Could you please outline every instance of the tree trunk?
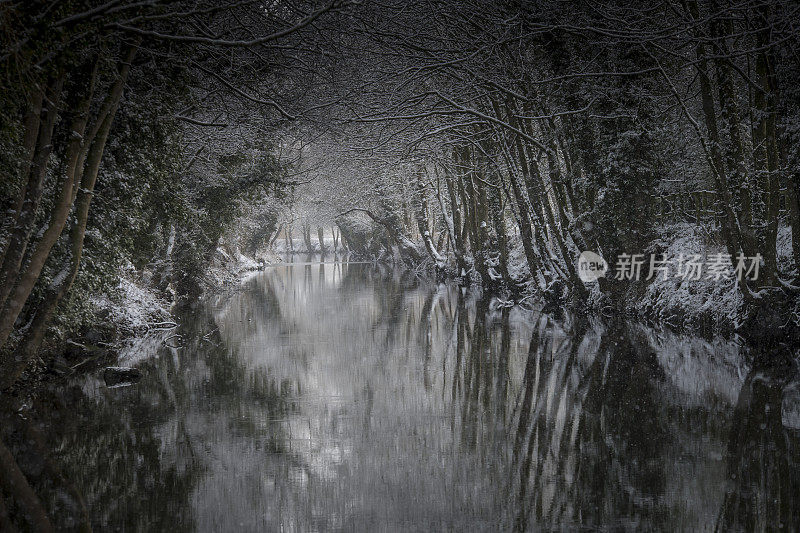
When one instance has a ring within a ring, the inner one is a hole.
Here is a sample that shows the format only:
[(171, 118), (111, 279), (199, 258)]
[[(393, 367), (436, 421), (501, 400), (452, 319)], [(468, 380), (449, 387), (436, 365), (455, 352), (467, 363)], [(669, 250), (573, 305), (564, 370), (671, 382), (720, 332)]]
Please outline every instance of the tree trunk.
[[(4, 305), (13, 287), (32, 233), (39, 204), (43, 194), (48, 161), (52, 150), (52, 135), (58, 112), (65, 75), (61, 73), (56, 79), (52, 80), (47, 92), (47, 101), (40, 129), (36, 150), (31, 166), (25, 190), (25, 198), (20, 210), (14, 227), (6, 245), (3, 263), (0, 269), (0, 307)], [(0, 334), (0, 347), (5, 342), (5, 338)]]
[(268, 242), (268, 248), (272, 248), (272, 247), (277, 239), (280, 235), (283, 230), (284, 230), (285, 224), (281, 224), (277, 226), (277, 228), (274, 233), (271, 237)]
[(775, 61), (774, 54), (768, 47), (770, 38), (769, 33), (769, 6), (757, 7), (756, 21), (763, 26), (756, 36), (756, 43), (761, 51), (756, 53), (755, 68), (756, 82), (761, 89), (755, 93), (753, 100), (757, 118), (753, 128), (753, 138), (755, 166), (761, 177), (760, 181), (765, 205), (764, 213), (763, 234), (759, 240), (759, 246), (763, 249), (764, 265), (763, 285), (772, 286), (777, 280), (777, 236), (780, 193), (780, 165), (777, 141), (777, 111), (776, 107), (777, 89), (774, 69)]
[(450, 202), (451, 213), (453, 229), (453, 251), (456, 261), (458, 271), (458, 275), (465, 275), (467, 270), (467, 266), (465, 258), (465, 247), (460, 229), (462, 224), (461, 217), (461, 212), (455, 192), (456, 185), (451, 182), (455, 178), (451, 176), (446, 176), (445, 182)]
[[(97, 129), (97, 134), (88, 152), (85, 171), (82, 176), (75, 206), (75, 221), (70, 232), (70, 242), (71, 254), (69, 262), (56, 277), (48, 289), (42, 306), (38, 309), (20, 348), (15, 351), (10, 371), (2, 378), (5, 383), (10, 385), (15, 381), (38, 351), (48, 324), (57, 307), (72, 285), (79, 271), (89, 210), (94, 188), (105, 147), (130, 69), (131, 64), (138, 50), (138, 43), (130, 46), (123, 59), (118, 78), (110, 90), (110, 101), (113, 102)], [(0, 326), (0, 345), (6, 341), (13, 327), (4, 316)]]
[(488, 224), (487, 199), (485, 177), (483, 173), (484, 165), (478, 165), (477, 169), (472, 173), (468, 182), (472, 200), (473, 224), (473, 239), (474, 244), (473, 253), (476, 269), (481, 277), (484, 287), (491, 287), (496, 284), (489, 274), (489, 260), (487, 247), (488, 239)]
[(285, 227), (285, 238), (287, 243), (289, 247), (289, 251), (294, 254), (294, 245), (292, 232), (293, 232), (292, 226), (290, 224)]
[(0, 489), (0, 531), (11, 533), (16, 533), (17, 529), (13, 525), (10, 520), (10, 519), (3, 495), (3, 491)]
[[(41, 88), (37, 87), (31, 96), (23, 119), (24, 124), (23, 145), (23, 159), (18, 176), (20, 181), (26, 178), (29, 174), (34, 155), (40, 128), (42, 104), (44, 94)], [(4, 220), (2, 227), (10, 232), (15, 225), (21, 211), (25, 198), (26, 187), (20, 185), (20, 189), (12, 211)], [(0, 254), (0, 265), (4, 261), (6, 250), (5, 247)]]
[[(717, 191), (718, 201), (722, 204), (720, 219), (721, 231), (728, 253), (734, 259), (741, 248), (742, 241), (737, 218), (732, 208), (732, 197), (728, 184), (724, 158), (722, 154), (713, 93), (708, 68), (705, 46), (702, 41), (698, 41), (695, 48), (695, 54), (698, 61), (696, 67), (699, 77), (701, 92), (701, 101), (709, 143), (709, 162)], [(687, 5), (692, 19), (698, 20), (700, 15), (696, 0), (691, 0)], [(745, 298), (749, 298), (749, 291), (742, 279), (740, 287)]]
[(304, 223), (302, 226), (302, 232), (304, 241), (306, 248), (307, 253), (310, 254), (314, 253), (314, 249), (311, 237), (311, 227), (309, 223)]
[(322, 256), (323, 257), (324, 257), (326, 253), (324, 241), (324, 231), (322, 227), (318, 227), (317, 230), (317, 234), (320, 246), (320, 252)]
[(58, 198), (52, 212), (48, 226), (37, 243), (26, 267), (21, 274), (13, 291), (3, 310), (3, 314), (0, 323), (0, 342), (5, 342), (4, 331), (14, 324), (29, 297), (50, 253), (52, 248), (58, 240), (65, 226), (72, 203), (72, 190), (77, 171), (77, 161), (80, 154), (97, 72), (97, 63), (92, 68), (92, 73), (88, 83), (88, 87), (80, 86), (76, 89), (78, 100), (70, 130), (71, 134), (65, 157), (66, 167)]
[[(718, 57), (714, 61), (716, 68), (718, 84), (720, 113), (723, 121), (727, 126), (729, 135), (728, 149), (726, 155), (726, 162), (730, 175), (729, 183), (736, 189), (740, 208), (739, 225), (742, 236), (742, 246), (745, 254), (752, 256), (758, 251), (756, 237), (753, 231), (752, 192), (752, 184), (745, 157), (744, 135), (741, 129), (741, 119), (734, 84), (733, 74), (729, 62), (729, 52), (725, 37), (731, 33), (730, 22), (713, 21), (710, 25), (711, 33)], [(716, 9), (716, 2), (711, 2), (712, 9)]]
[(498, 175), (498, 186), (492, 188), (489, 196), (490, 208), (494, 229), (497, 236), (498, 256), (498, 266), (500, 270), (500, 274), (510, 285), (514, 281), (511, 276), (508, 266), (509, 251), (507, 234), (505, 224), (503, 200), (501, 187), (499, 183), (501, 179)]
[(415, 216), (419, 233), (429, 256), (434, 261), (437, 273), (441, 272), (444, 268), (446, 263), (445, 259), (438, 251), (432, 239), (429, 226), (428, 215), (427, 217), (428, 209), (427, 195), (423, 178), (423, 172), (421, 168), (416, 171), (416, 189)]

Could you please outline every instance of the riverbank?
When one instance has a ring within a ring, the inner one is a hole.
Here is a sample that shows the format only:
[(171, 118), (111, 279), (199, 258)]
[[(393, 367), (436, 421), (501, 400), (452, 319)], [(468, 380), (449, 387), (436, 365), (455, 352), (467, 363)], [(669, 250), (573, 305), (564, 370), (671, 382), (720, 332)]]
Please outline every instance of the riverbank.
[[(601, 291), (598, 283), (587, 284), (587, 297), (582, 300), (573, 300), (563, 286), (548, 286), (532, 282), (519, 234), (510, 235), (506, 270), (510, 278), (485, 288), (471, 258), (467, 258), (470, 270), (458, 272), (452, 261), (440, 269), (426, 256), (424, 242), (414, 242), (422, 261), (411, 265), (397, 247), (389, 248), (378, 239), (371, 239), (364, 250), (352, 250), (357, 241), (349, 231), (349, 254), (356, 258), (373, 260), (433, 281), (448, 279), (498, 298), (501, 306), (544, 307), (549, 313), (567, 310), (572, 313), (631, 319), (677, 332), (731, 338), (739, 335), (749, 342), (759, 340), (760, 324), (770, 322), (760, 316), (769, 311), (783, 319), (784, 328), (767, 328), (778, 339), (794, 338), (800, 314), (796, 301), (775, 301), (775, 294), (766, 310), (749, 307), (741, 296), (733, 277), (689, 279), (657, 275), (651, 280), (630, 281), (613, 299)], [(266, 266), (281, 263), (285, 258), (275, 251), (260, 252), (257, 259), (242, 254), (238, 249), (221, 246), (216, 249), (203, 275), (198, 278), (199, 295), (191, 298), (176, 296), (171, 284), (158, 288), (152, 273), (128, 268), (120, 271), (118, 286), (112, 291), (91, 296), (88, 300), (90, 308), (84, 311), (80, 324), (69, 329), (63, 324), (57, 324), (37, 361), (30, 366), (19, 385), (26, 387), (46, 374), (65, 375), (91, 368), (93, 364), (114, 364), (119, 354), (125, 353), (151, 331), (159, 332), (174, 327), (173, 313), (177, 307), (192, 306), (205, 295), (218, 295), (238, 286), (247, 273), (263, 270)], [(662, 228), (650, 252), (664, 255), (668, 261), (677, 261), (681, 255), (697, 255), (704, 259), (722, 251), (722, 246), (699, 227), (691, 224), (679, 224)], [(778, 250), (779, 265), (784, 272), (796, 272), (791, 253), (791, 231), (782, 227)], [(494, 263), (489, 271), (495, 274), (502, 270)]]
[[(91, 295), (83, 301), (81, 306), (58, 318), (50, 329), (37, 358), (26, 369), (8, 393), (14, 395), (39, 387), (41, 382), (95, 370), (100, 367), (117, 364), (120, 358), (136, 360), (137, 347), (148, 344), (153, 337), (160, 344), (176, 326), (175, 315), (178, 308), (195, 303), (176, 294), (172, 283), (161, 284), (157, 275), (148, 269), (138, 270), (129, 265), (119, 270), (117, 284), (109, 290)], [(258, 260), (220, 246), (216, 251), (205, 272), (196, 282), (202, 291), (197, 298), (218, 294), (236, 287), (247, 273), (263, 270), (266, 265), (281, 262), (276, 254), (261, 254)]]
[[(726, 256), (726, 247), (716, 233), (701, 225), (683, 222), (657, 226), (646, 248), (639, 251), (642, 263), (631, 279), (618, 280), (620, 266), (617, 258), (604, 258), (607, 264), (604, 279), (586, 282), (578, 279), (578, 251), (573, 265), (561, 265), (561, 272), (552, 272), (548, 279), (539, 272), (532, 276), (522, 236), (509, 227), (504, 242), (487, 241), (479, 253), (469, 250), (461, 256), (453, 254), (447, 233), (437, 237), (394, 236), (387, 225), (360, 213), (351, 213), (339, 219), (340, 229), (355, 257), (376, 261), (411, 270), (429, 279), (452, 280), (464, 286), (480, 286), (482, 290), (514, 304), (521, 303), (543, 305), (552, 310), (564, 308), (573, 312), (632, 318), (668, 327), (676, 331), (729, 336), (773, 333), (776, 338), (794, 338), (800, 330), (800, 289), (787, 281), (799, 278), (793, 256), (791, 227), (781, 226), (777, 232), (777, 269), (780, 275), (774, 286), (753, 291), (749, 298), (744, 298), (736, 279), (736, 257), (720, 268), (713, 264), (717, 259)], [(650, 257), (656, 258), (660, 269), (650, 272)]]

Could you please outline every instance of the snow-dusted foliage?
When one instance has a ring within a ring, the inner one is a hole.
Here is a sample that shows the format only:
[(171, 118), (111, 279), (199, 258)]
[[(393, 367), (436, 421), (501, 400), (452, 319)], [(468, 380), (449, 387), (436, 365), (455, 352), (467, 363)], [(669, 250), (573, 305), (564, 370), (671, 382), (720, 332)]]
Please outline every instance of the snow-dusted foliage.
[[(635, 303), (636, 309), (643, 314), (657, 319), (672, 326), (689, 328), (715, 326), (723, 326), (728, 329), (737, 327), (743, 301), (742, 294), (737, 290), (736, 281), (732, 275), (715, 279), (702, 275), (698, 280), (688, 276), (680, 277), (673, 274), (666, 278), (661, 274), (656, 275), (647, 286), (643, 297)], [(675, 224), (662, 229), (659, 236), (653, 243), (654, 248), (663, 249), (664, 259), (675, 265), (680, 261), (692, 256), (699, 256), (703, 262), (713, 254), (722, 253), (725, 249), (719, 243), (709, 239), (709, 232), (703, 228), (690, 224)]]
[[(799, 317), (800, 207), (798, 182), (798, 11), (777, 0), (736, 4), (658, 3), (649, 7), (614, 1), (598, 9), (590, 3), (427, 2), (259, 2), (177, 0), (169, 3), (105, 2), (88, 9), (85, 2), (14, 2), (2, 8), (0, 100), (0, 172), (9, 178), (0, 187), (0, 343), (6, 353), (19, 348), (32, 361), (50, 325), (77, 324), (90, 296), (117, 287), (120, 267), (130, 262), (159, 292), (190, 302), (199, 297), (209, 266), (267, 259), (265, 252), (279, 239), (283, 252), (340, 253), (354, 246), (418, 272), (480, 285), (515, 302), (538, 297), (555, 306), (596, 304), (601, 310), (634, 311), (684, 326), (698, 317), (709, 323), (737, 327), (741, 310), (761, 308)], [(666, 251), (670, 258), (706, 244), (717, 253), (761, 255), (761, 278), (734, 284), (658, 280), (631, 287), (608, 278), (587, 286), (575, 267), (582, 251), (608, 256)], [(372, 236), (365, 247), (346, 236), (354, 212), (366, 215)]]
[(119, 329), (126, 335), (140, 335), (147, 332), (151, 329), (162, 327), (171, 317), (169, 310), (170, 302), (160, 296), (141, 279), (137, 279), (133, 271), (129, 270), (120, 275), (118, 288), (110, 292), (92, 295), (90, 302), (96, 309), (96, 315), (108, 324)]

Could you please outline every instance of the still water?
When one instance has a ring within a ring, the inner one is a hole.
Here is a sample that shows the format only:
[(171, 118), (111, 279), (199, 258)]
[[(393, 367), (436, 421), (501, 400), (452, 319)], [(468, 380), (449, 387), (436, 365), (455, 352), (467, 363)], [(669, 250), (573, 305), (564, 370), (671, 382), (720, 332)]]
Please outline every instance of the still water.
[(752, 370), (743, 349), (736, 342), (683, 336), (630, 323), (608, 323), (506, 308), (450, 285), (432, 286), (373, 265), (336, 262), (275, 266), (246, 281), (240, 290), (183, 315), (176, 335), (165, 342), (140, 343), (124, 357), (143, 371), (143, 380), (129, 387), (107, 388), (98, 376), (79, 381), (77, 423), (64, 424), (57, 445), (59, 461), (85, 499), (97, 530), (237, 531), (630, 530), (798, 529), (800, 518), (800, 383), (789, 374)]

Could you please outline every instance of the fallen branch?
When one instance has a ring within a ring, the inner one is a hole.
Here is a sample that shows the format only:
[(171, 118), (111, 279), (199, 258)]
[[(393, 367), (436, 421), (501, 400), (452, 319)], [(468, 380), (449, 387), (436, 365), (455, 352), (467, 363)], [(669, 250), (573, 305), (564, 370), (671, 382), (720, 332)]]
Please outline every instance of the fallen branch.
[(174, 329), (178, 327), (178, 323), (171, 321), (166, 321), (162, 322), (158, 322), (150, 324), (147, 324), (148, 331), (166, 331)]

